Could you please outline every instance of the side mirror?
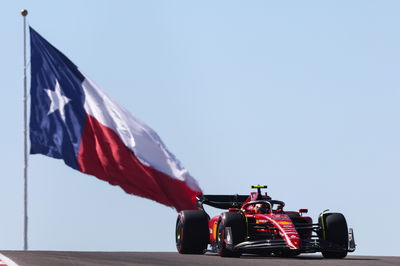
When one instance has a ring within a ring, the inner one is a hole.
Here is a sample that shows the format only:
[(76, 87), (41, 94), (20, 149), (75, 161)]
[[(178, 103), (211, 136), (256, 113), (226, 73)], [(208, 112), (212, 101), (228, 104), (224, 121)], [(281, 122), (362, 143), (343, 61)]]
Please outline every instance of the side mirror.
[(301, 214), (308, 213), (308, 209), (299, 209), (298, 213), (299, 212)]

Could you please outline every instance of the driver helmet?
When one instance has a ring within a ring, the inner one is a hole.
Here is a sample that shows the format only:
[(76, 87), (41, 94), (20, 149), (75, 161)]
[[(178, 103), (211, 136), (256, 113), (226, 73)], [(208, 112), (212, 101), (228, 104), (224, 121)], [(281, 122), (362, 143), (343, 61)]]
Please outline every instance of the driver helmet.
[(254, 208), (254, 212), (257, 213), (264, 214), (268, 213), (269, 209), (269, 206), (265, 203), (257, 203)]

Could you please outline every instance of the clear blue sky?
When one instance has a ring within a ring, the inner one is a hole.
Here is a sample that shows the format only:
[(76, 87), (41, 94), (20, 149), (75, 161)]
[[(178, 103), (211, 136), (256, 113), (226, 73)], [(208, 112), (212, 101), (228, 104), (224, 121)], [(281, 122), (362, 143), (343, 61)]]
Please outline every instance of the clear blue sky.
[[(23, 7), (29, 10), (28, 23), (73, 61), (109, 95), (156, 130), (170, 149), (183, 163), (198, 181), (205, 193), (248, 193), (252, 184), (268, 184), (271, 196), (286, 201), (288, 209), (308, 208), (313, 219), (324, 209), (343, 212), (354, 229), (358, 248), (356, 255), (399, 255), (398, 242), (399, 237), (400, 135), (400, 3), (396, 1), (91, 1), (50, 1), (1, 1), (0, 6), (0, 62), (1, 92), (0, 115), (2, 123), (0, 161), (2, 172), (0, 179), (0, 249), (22, 249), (23, 196), (22, 167), (23, 163), (22, 128), (22, 19), (19, 12)], [(38, 155), (30, 156), (29, 183), (30, 248), (56, 250), (174, 251), (175, 211), (146, 199), (126, 194), (119, 188), (73, 170), (58, 160)]]

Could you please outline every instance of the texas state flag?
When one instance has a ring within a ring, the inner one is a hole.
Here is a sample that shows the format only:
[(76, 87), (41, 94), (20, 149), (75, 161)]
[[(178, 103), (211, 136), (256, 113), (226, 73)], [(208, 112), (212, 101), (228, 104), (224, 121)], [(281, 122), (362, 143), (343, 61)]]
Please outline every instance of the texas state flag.
[(31, 53), (31, 103), (30, 128), (31, 154), (41, 154), (63, 160), (69, 166), (84, 173), (92, 175), (113, 185), (119, 186), (128, 193), (144, 197), (175, 208), (177, 211), (196, 208), (196, 196), (202, 193), (196, 181), (168, 149), (158, 135), (149, 127), (111, 99), (83, 74), (74, 63), (30, 27)]

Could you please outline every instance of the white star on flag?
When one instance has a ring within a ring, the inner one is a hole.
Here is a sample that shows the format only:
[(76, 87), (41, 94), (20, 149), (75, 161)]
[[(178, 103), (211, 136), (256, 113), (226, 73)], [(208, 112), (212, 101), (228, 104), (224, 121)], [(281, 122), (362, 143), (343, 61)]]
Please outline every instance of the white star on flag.
[(64, 108), (66, 104), (70, 101), (70, 99), (63, 95), (62, 95), (60, 87), (60, 86), (57, 79), (54, 91), (47, 89), (45, 90), (47, 94), (50, 99), (51, 103), (48, 115), (56, 111), (57, 110), (59, 110), (62, 120), (65, 121), (65, 110)]

